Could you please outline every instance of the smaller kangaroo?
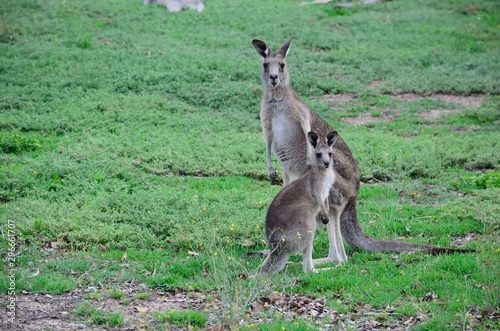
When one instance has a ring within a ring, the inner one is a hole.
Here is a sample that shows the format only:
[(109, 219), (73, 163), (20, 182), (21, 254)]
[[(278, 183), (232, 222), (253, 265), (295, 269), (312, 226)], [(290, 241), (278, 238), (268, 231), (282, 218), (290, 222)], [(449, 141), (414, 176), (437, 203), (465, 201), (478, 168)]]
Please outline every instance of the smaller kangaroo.
[(311, 151), (308, 161), (309, 169), (306, 174), (283, 188), (273, 200), (267, 212), (265, 226), (265, 232), (270, 248), (270, 253), (264, 262), (260, 274), (275, 274), (285, 267), (290, 255), (299, 253), (303, 253), (303, 272), (315, 271), (312, 258), (313, 248), (313, 241), (317, 224), (316, 217), (321, 210), (322, 224), (327, 224), (329, 220), (329, 205), (328, 198), (330, 189), (335, 180), (335, 173), (332, 166), (332, 147), (338, 139), (338, 133), (334, 130), (325, 137), (319, 137), (315, 132), (309, 132), (307, 138)]

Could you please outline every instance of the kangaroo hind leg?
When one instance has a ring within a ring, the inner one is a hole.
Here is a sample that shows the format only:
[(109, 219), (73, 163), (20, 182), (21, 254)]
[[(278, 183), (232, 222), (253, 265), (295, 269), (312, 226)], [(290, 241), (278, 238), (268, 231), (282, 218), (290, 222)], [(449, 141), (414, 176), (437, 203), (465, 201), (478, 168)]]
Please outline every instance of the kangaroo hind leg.
[(328, 257), (319, 259), (316, 259), (313, 261), (314, 265), (318, 265), (328, 263), (339, 262), (343, 262), (347, 261), (347, 257), (343, 243), (340, 227), (340, 212), (333, 208), (330, 208), (330, 222), (326, 225), (329, 241), (329, 250)]
[(333, 222), (332, 222), (331, 226), (327, 226), (327, 230), (329, 238), (329, 251), (328, 258), (334, 261), (339, 262), (343, 262), (347, 261), (347, 257), (343, 243), (343, 240), (340, 227), (340, 211), (332, 209)]

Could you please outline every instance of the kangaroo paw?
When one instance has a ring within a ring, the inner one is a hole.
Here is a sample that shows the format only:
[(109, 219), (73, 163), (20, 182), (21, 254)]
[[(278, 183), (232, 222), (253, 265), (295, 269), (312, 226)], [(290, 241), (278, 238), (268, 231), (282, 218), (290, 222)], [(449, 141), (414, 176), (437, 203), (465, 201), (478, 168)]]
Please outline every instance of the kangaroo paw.
[(274, 170), (273, 172), (270, 172), (269, 175), (270, 182), (275, 185), (279, 184), (279, 182), (280, 182), (277, 174)]

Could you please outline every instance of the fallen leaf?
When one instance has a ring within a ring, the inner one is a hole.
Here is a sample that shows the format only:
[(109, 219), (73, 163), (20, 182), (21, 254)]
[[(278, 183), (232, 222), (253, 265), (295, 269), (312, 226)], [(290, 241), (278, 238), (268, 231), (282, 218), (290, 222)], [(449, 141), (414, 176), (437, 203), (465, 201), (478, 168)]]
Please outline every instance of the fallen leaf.
[(121, 259), (121, 262), (125, 262), (127, 259), (127, 255), (128, 254), (124, 253)]
[(44, 241), (48, 241), (49, 239), (40, 234), (36, 233), (35, 232), (35, 236)]
[(147, 307), (135, 307), (138, 312), (141, 313), (145, 313), (150, 309)]
[(415, 323), (415, 321), (413, 317), (410, 317), (410, 318), (403, 323), (403, 324), (407, 326), (414, 325)]
[(39, 275), (40, 274), (40, 270), (38, 268), (34, 273), (28, 276), (28, 278), (35, 277)]
[(246, 239), (241, 242), (240, 243), (241, 246), (246, 247), (252, 246), (254, 244), (253, 241), (249, 240), (250, 239)]
[(421, 301), (428, 302), (429, 302), (433, 301), (437, 299), (437, 294), (431, 291), (432, 292), (428, 292)]
[(411, 285), (411, 288), (414, 289), (422, 289), (424, 288), (422, 284), (417, 280), (416, 282)]
[(67, 235), (67, 232), (66, 232), (62, 234), (60, 238), (57, 238), (57, 243), (61, 243)]
[(199, 253), (192, 251), (188, 251), (188, 254), (192, 256), (199, 256)]

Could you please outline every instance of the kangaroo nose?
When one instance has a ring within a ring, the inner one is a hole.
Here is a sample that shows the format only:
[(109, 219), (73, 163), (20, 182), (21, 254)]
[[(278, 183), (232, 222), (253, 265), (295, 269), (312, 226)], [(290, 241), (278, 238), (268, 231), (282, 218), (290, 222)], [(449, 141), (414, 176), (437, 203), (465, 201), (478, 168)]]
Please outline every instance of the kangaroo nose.
[(325, 168), (328, 168), (330, 163), (331, 162), (323, 162)]
[(275, 74), (269, 76), (270, 78), (270, 80), (275, 81), (278, 77), (278, 75), (273, 75)]

